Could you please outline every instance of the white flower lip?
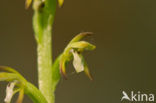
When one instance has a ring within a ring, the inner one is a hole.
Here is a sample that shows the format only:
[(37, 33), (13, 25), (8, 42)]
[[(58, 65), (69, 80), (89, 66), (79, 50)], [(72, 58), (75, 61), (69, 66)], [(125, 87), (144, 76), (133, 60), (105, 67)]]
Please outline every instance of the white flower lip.
[(84, 71), (84, 65), (82, 61), (82, 59), (78, 53), (72, 49), (71, 51), (73, 55), (73, 65), (77, 73), (79, 73), (83, 71)]
[(8, 84), (6, 90), (6, 96), (4, 100), (5, 103), (10, 103), (13, 95), (14, 95), (14, 91), (13, 90), (15, 86), (16, 82), (12, 82)]

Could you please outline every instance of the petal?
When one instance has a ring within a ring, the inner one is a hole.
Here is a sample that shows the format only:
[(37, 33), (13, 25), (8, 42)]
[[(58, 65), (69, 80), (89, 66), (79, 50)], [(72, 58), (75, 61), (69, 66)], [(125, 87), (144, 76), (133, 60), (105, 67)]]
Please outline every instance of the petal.
[(11, 82), (14, 81), (18, 81), (21, 85), (25, 85), (26, 84), (26, 80), (20, 75), (19, 74), (11, 73), (1, 72), (0, 75), (0, 81), (7, 81)]
[(87, 75), (90, 80), (93, 80), (93, 78), (90, 72), (86, 63), (85, 62), (84, 71), (86, 75)]
[(71, 48), (75, 48), (83, 50), (93, 50), (97, 47), (85, 41), (78, 41), (80, 42), (75, 42), (70, 45)]
[(7, 72), (19, 74), (17, 71), (9, 67), (5, 66), (0, 66), (0, 70), (3, 71), (7, 71)]
[[(0, 73), (0, 81), (9, 81), (10, 82), (16, 80), (22, 84), (23, 84), (24, 86), (27, 81), (26, 80), (20, 73), (13, 69), (9, 67), (4, 66), (0, 66), (0, 71), (3, 71), (1, 72)], [(4, 71), (6, 72), (3, 72)]]
[(60, 57), (62, 58), (60, 62), (60, 71), (62, 75), (66, 80), (67, 78), (65, 65), (66, 63), (66, 59), (64, 57)]
[(22, 88), (19, 93), (19, 95), (16, 103), (22, 103), (24, 96), (24, 90)]
[(78, 42), (79, 41), (87, 36), (89, 36), (93, 34), (92, 32), (84, 32), (80, 33), (73, 38), (70, 42), (69, 44), (74, 42)]
[(6, 102), (4, 103), (10, 103), (13, 95), (14, 95), (14, 91), (13, 90), (15, 86), (16, 82), (12, 82), (8, 84), (6, 90), (6, 96), (4, 101)]
[(72, 51), (71, 51), (73, 55), (73, 65), (77, 73), (84, 71), (84, 67), (81, 56), (75, 51), (72, 49)]
[(88, 77), (90, 80), (93, 80), (93, 78), (90, 72), (86, 62), (83, 56), (82, 59), (82, 60), (84, 64), (84, 72)]

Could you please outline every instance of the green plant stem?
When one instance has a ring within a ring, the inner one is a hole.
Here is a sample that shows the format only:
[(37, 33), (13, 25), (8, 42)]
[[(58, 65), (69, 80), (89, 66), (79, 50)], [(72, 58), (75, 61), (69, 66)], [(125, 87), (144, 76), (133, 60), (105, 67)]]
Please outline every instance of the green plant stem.
[(35, 37), (37, 41), (37, 45), (38, 69), (38, 80), (39, 88), (42, 93), (45, 97), (48, 102), (49, 103), (54, 103), (55, 98), (54, 94), (55, 90), (53, 89), (52, 76), (52, 40), (52, 26), (54, 19), (55, 12), (56, 6), (56, 0), (45, 0), (44, 2), (41, 0), (35, 0), (33, 4), (34, 4), (33, 6), (34, 10), (33, 25), (35, 33)]
[(31, 99), (34, 103), (49, 103), (47, 101), (40, 91), (32, 84), (28, 82), (27, 81), (27, 86), (25, 88), (25, 92)]
[(43, 34), (43, 39), (41, 43), (38, 44), (38, 68), (39, 84), (39, 88), (42, 93), (46, 98), (48, 101), (48, 103), (54, 103), (54, 92), (52, 88), (52, 67), (51, 52), (51, 34), (48, 30), (44, 36)]

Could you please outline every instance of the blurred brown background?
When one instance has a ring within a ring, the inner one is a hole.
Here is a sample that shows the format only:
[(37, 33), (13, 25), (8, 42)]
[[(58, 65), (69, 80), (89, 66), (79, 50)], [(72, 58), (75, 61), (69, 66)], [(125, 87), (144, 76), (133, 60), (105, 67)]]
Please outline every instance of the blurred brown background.
[[(56, 91), (56, 103), (120, 103), (123, 89), (127, 92), (134, 91), (140, 91), (144, 93), (152, 93), (156, 94), (156, 83), (155, 79), (156, 67), (156, 13), (156, 0), (73, 0), (66, 0), (63, 9), (57, 8), (53, 34), (53, 41), (54, 59), (64, 48), (70, 39), (78, 33), (84, 31), (89, 31), (94, 32), (94, 35), (87, 39), (98, 47), (94, 52), (87, 52), (84, 54), (86, 58), (95, 81), (91, 81), (82, 73), (76, 76), (72, 66), (69, 65), (68, 80), (61, 80)], [(1, 0), (0, 5), (0, 65), (6, 65), (15, 68), (25, 77), (31, 82), (37, 85), (36, 43), (34, 39), (32, 27), (32, 16), (33, 12), (30, 7), (29, 10), (25, 10), (24, 5), (25, 0)], [(3, 103), (5, 92), (5, 87), (7, 83), (0, 82), (0, 103)], [(32, 103), (26, 95), (23, 103)]]

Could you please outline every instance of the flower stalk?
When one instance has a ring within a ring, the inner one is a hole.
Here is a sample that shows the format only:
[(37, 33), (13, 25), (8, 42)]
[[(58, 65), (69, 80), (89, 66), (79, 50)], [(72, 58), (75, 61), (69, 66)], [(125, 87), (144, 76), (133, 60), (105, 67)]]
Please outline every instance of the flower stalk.
[(34, 0), (33, 6), (34, 10), (33, 25), (35, 33), (35, 37), (37, 42), (37, 46), (38, 68), (38, 82), (39, 88), (42, 93), (45, 97), (47, 99), (48, 103), (54, 103), (55, 98), (54, 95), (54, 91), (52, 87), (53, 83), (52, 82), (52, 46), (52, 24), (53, 24), (56, 7), (56, 0)]

